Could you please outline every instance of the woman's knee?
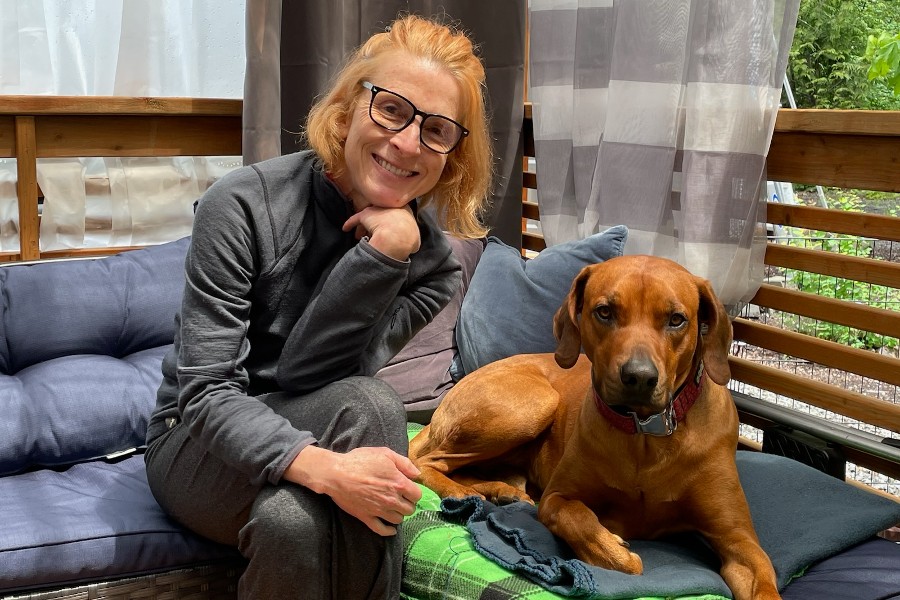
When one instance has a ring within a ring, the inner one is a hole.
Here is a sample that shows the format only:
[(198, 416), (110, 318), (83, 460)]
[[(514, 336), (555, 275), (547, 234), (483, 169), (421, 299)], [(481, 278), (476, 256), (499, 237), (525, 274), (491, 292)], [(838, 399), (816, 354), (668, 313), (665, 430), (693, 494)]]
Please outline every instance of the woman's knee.
[(335, 383), (335, 393), (347, 399), (342, 408), (342, 420), (359, 430), (359, 435), (365, 437), (362, 446), (387, 446), (399, 452), (405, 453), (407, 447), (406, 424), (406, 413), (402, 402), (396, 392), (389, 385), (378, 379), (370, 377), (351, 377)]
[(324, 545), (331, 543), (326, 539), (331, 533), (331, 509), (329, 499), (297, 486), (286, 484), (275, 486), (263, 486), (250, 511), (249, 519), (239, 532), (238, 549), (249, 559), (273, 551), (281, 555), (307, 554), (311, 552), (321, 552)]

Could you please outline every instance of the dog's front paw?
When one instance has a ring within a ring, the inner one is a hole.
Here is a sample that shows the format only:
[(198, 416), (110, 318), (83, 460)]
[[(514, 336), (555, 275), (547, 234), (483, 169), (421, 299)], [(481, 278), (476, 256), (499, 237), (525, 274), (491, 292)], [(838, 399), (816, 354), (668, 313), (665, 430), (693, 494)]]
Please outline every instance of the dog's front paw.
[(611, 568), (628, 574), (637, 575), (642, 574), (643, 570), (642, 559), (636, 554), (630, 551), (628, 542), (622, 539), (620, 536), (613, 534), (614, 539), (619, 543), (613, 554), (616, 565)]
[(602, 568), (619, 571), (627, 574), (638, 575), (643, 573), (642, 559), (636, 554), (630, 551), (628, 543), (619, 536), (609, 533), (609, 537), (605, 538), (599, 545), (599, 550), (584, 556), (579, 556), (583, 561)]

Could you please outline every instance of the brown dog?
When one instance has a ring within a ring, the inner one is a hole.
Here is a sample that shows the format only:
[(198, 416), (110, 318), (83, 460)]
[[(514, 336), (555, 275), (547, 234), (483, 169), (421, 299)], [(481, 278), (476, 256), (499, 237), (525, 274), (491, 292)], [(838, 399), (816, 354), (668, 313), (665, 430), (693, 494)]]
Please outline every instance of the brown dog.
[(735, 465), (738, 430), (737, 412), (725, 385), (730, 377), (727, 355), (732, 336), (730, 320), (708, 281), (693, 275), (673, 261), (646, 256), (625, 256), (584, 268), (573, 282), (569, 295), (555, 316), (556, 354), (517, 355), (488, 365), (465, 377), (447, 395), (430, 422), (410, 443), (410, 457), (421, 470), (420, 481), (443, 497), (464, 497), (475, 493), (499, 504), (539, 497), (538, 519), (589, 564), (633, 574), (642, 573), (642, 560), (628, 549), (627, 539), (649, 539), (676, 532), (695, 531), (703, 535), (721, 558), (721, 574), (737, 600), (779, 600), (773, 565), (759, 545)]

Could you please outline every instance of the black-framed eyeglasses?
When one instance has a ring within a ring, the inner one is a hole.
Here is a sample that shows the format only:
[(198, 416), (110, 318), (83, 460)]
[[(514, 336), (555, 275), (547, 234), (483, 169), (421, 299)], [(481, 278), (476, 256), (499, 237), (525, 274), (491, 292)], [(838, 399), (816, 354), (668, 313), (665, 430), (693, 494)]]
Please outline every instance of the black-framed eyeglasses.
[(426, 113), (417, 109), (413, 103), (399, 94), (377, 86), (364, 80), (361, 85), (372, 92), (369, 108), (369, 116), (375, 124), (390, 131), (398, 132), (403, 130), (413, 122), (416, 116), (421, 116), (420, 131), (420, 141), (424, 146), (437, 153), (448, 154), (455, 149), (463, 137), (467, 136), (469, 131), (459, 123), (443, 115)]

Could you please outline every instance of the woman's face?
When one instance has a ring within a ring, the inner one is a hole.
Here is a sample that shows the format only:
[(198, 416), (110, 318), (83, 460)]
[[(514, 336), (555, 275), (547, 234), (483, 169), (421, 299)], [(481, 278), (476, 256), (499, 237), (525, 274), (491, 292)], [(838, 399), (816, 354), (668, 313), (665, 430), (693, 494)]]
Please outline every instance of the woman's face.
[[(345, 169), (342, 175), (336, 179), (336, 183), (343, 193), (351, 199), (357, 212), (368, 206), (391, 208), (404, 206), (413, 199), (431, 191), (439, 180), (448, 156), (435, 152), (420, 143), (420, 128), (421, 116), (416, 116), (412, 123), (400, 132), (393, 132), (374, 123), (368, 114), (372, 92), (360, 86), (360, 94), (350, 113), (344, 148)], [(369, 81), (376, 86), (395, 92), (409, 100), (422, 112), (442, 115), (460, 122), (460, 93), (457, 83), (447, 71), (403, 54), (386, 57)]]

